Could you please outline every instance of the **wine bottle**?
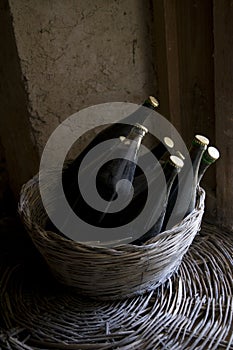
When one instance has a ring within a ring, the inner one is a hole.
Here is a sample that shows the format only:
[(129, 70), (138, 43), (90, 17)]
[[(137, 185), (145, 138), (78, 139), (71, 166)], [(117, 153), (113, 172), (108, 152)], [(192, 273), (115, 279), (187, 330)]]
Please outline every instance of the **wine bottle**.
[[(71, 162), (64, 167), (62, 177), (62, 182), (65, 194), (67, 194), (69, 203), (72, 207), (74, 203), (80, 201), (80, 195), (77, 182), (77, 176), (79, 172), (80, 165), (83, 160), (88, 153), (90, 151), (97, 145), (104, 141), (111, 139), (116, 139), (121, 137), (127, 137), (133, 127), (132, 123), (135, 121), (135, 123), (138, 122), (142, 123), (148, 117), (152, 110), (156, 110), (159, 104), (157, 100), (153, 96), (149, 96), (144, 102), (142, 106), (138, 108), (135, 112), (126, 117), (119, 123), (112, 124), (100, 132), (76, 158)], [(54, 226), (48, 218), (47, 225), (47, 229), (55, 230)], [(56, 203), (55, 205), (54, 212), (56, 212)], [(131, 124), (126, 124), (128, 120)], [(75, 198), (76, 194), (78, 196)]]
[(191, 196), (190, 204), (186, 213), (186, 216), (192, 212), (194, 210), (196, 202), (196, 194), (198, 182), (198, 175), (200, 163), (204, 152), (207, 148), (209, 141), (205, 136), (200, 135), (196, 135), (192, 143), (192, 145), (189, 152), (192, 163), (193, 171), (193, 180)]
[[(151, 189), (153, 190), (153, 201), (149, 204), (151, 207), (151, 212), (148, 217), (144, 217), (145, 223), (145, 228), (148, 229), (146, 233), (137, 239), (130, 243), (137, 245), (140, 245), (147, 241), (161, 232), (161, 230), (166, 211), (166, 209), (170, 192), (174, 180), (184, 164), (182, 160), (179, 157), (171, 155), (169, 159), (165, 164), (163, 169), (163, 173), (165, 177), (166, 183), (166, 188), (161, 188), (161, 174), (157, 177), (155, 179), (151, 185)], [(156, 217), (158, 210), (162, 210), (158, 218), (154, 224), (153, 222)]]
[(204, 153), (201, 160), (198, 173), (198, 182), (199, 184), (206, 171), (212, 163), (213, 164), (220, 156), (220, 154), (217, 148), (210, 146), (212, 147), (208, 147), (206, 151)]
[(122, 136), (127, 136), (132, 128), (137, 123), (142, 124), (150, 114), (151, 110), (155, 111), (159, 105), (159, 103), (155, 97), (149, 96), (139, 108), (134, 112), (124, 118), (118, 122), (110, 125), (99, 133), (91, 142), (84, 151), (86, 153), (90, 150), (88, 149), (93, 147), (99, 143), (109, 139), (116, 138)]
[[(97, 145), (107, 140), (128, 136), (128, 135), (133, 127), (133, 122), (134, 124), (138, 123), (142, 124), (145, 120), (150, 114), (150, 110), (156, 110), (159, 104), (155, 97), (149, 96), (139, 108), (134, 112), (117, 123), (111, 124), (100, 132), (94, 138), (87, 146), (69, 165), (69, 166), (64, 169), (64, 173), (77, 174), (80, 165), (82, 161), (87, 154), (92, 149)], [(131, 124), (127, 124), (128, 121)], [(69, 178), (68, 174), (66, 177)]]
[[(111, 153), (111, 160), (109, 160), (99, 167), (99, 160), (104, 161), (105, 154), (96, 159), (85, 167), (80, 168), (79, 178), (86, 187), (81, 189), (85, 192), (91, 183), (96, 183), (96, 189), (100, 197), (106, 201), (105, 209), (101, 209), (92, 207), (93, 203), (88, 203), (85, 199), (82, 194), (76, 174), (72, 174), (72, 179), (70, 176), (64, 183), (63, 188), (68, 202), (73, 211), (80, 219), (89, 224), (94, 226), (107, 228), (114, 227), (118, 227), (122, 214), (126, 218), (127, 207), (125, 205), (130, 197), (132, 183), (133, 183), (138, 154), (142, 139), (148, 130), (145, 127), (137, 123), (132, 129), (127, 137), (121, 137), (116, 141), (114, 146), (106, 151), (107, 158)], [(68, 230), (69, 226), (69, 217), (67, 217), (63, 224), (62, 231)], [(120, 206), (120, 211), (115, 212), (111, 210), (117, 199)], [(97, 237), (97, 240), (101, 242), (104, 237)], [(94, 174), (98, 175), (94, 179)], [(79, 228), (77, 226), (77, 233)]]
[[(196, 190), (198, 179), (198, 174), (199, 166), (201, 159), (203, 153), (207, 147), (209, 140), (205, 137), (201, 135), (196, 135), (192, 143), (189, 153), (192, 164), (192, 169), (187, 168), (186, 163), (181, 172), (178, 178), (180, 179), (176, 178), (172, 186), (169, 197), (165, 216), (163, 224), (162, 231), (169, 229), (180, 221), (194, 209), (196, 198)], [(188, 177), (190, 170), (194, 171), (193, 172), (193, 182), (191, 188), (188, 182)], [(175, 207), (175, 205), (177, 200), (178, 192), (179, 188), (179, 202), (181, 204)], [(183, 212), (188, 205), (188, 209), (185, 215), (183, 215)], [(172, 213), (172, 222), (169, 222)], [(185, 162), (184, 156), (183, 158), (184, 162)], [(180, 157), (179, 153), (177, 153)]]
[[(154, 110), (158, 107), (159, 103), (155, 97), (149, 96), (139, 108), (134, 112), (128, 116), (127, 116), (120, 121), (116, 123), (111, 124), (106, 128), (99, 133), (90, 143), (81, 154), (85, 153), (86, 155), (90, 149), (97, 145), (97, 144), (109, 139), (117, 138), (121, 136), (127, 136), (133, 127), (132, 123), (133, 124), (137, 123), (142, 124), (145, 120), (150, 114), (150, 110)], [(131, 124), (127, 124), (128, 121)]]

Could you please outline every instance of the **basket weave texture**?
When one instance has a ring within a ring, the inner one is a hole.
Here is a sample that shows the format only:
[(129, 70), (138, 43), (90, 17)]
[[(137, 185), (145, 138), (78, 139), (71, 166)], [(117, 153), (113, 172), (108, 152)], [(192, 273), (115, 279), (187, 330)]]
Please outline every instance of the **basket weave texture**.
[(187, 251), (195, 236), (200, 229), (201, 222), (204, 210), (204, 203), (205, 193), (203, 189), (199, 189), (199, 199), (196, 209), (178, 225), (171, 230), (162, 233), (152, 239), (142, 246), (138, 246), (127, 244), (112, 248), (98, 247), (72, 241), (50, 231), (44, 231), (44, 227), (47, 216), (42, 203), (39, 191), (38, 182), (38, 175), (37, 175), (22, 187), (19, 208), (19, 212), (30, 236), (35, 245), (46, 261), (50, 269), (57, 280), (63, 284), (74, 287), (82, 294), (93, 298), (105, 300), (111, 300), (124, 298), (142, 294), (155, 289), (169, 278), (179, 267), (183, 257)]

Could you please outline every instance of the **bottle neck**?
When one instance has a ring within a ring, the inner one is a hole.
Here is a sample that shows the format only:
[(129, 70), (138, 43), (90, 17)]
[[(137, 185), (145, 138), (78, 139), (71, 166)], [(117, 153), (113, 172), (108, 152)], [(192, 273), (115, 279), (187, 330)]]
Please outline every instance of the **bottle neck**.
[(206, 156), (205, 157), (206, 153), (205, 151), (204, 153), (200, 163), (198, 175), (198, 182), (199, 184), (206, 171), (209, 167), (212, 164), (217, 160), (215, 159), (210, 159), (209, 157), (209, 160)]
[(199, 167), (201, 160), (203, 154), (207, 147), (206, 145), (202, 145), (197, 143), (194, 141), (190, 149), (190, 152), (189, 152), (193, 168), (194, 181), (196, 179), (197, 179)]
[(134, 127), (133, 127), (127, 137), (123, 138), (123, 140), (122, 141), (128, 151), (127, 153), (129, 153), (133, 154), (131, 159), (128, 159), (133, 161), (133, 160), (137, 159), (140, 146), (142, 142), (142, 140), (145, 135), (147, 131), (147, 129), (145, 128), (140, 128), (136, 126)]
[(167, 187), (167, 196), (168, 198), (171, 188), (171, 187), (177, 174), (178, 174), (180, 170), (181, 169), (175, 166), (169, 161), (167, 161), (163, 169), (166, 181)]
[(148, 99), (144, 101), (144, 102), (137, 110), (122, 120), (124, 120), (124, 122), (130, 121), (128, 122), (132, 124), (138, 123), (143, 124), (144, 122), (148, 117), (151, 113), (151, 111), (156, 111), (157, 107), (151, 103), (149, 99)]
[(146, 99), (142, 105), (142, 106), (147, 107), (153, 110), (156, 110), (158, 108), (158, 102), (156, 101), (157, 103), (155, 104), (153, 104), (152, 100), (151, 102), (151, 98), (147, 98), (149, 99)]
[(190, 157), (192, 162), (193, 170), (193, 184), (191, 193), (191, 197), (189, 206), (185, 216), (186, 216), (191, 213), (194, 209), (196, 204), (196, 193), (198, 182), (198, 175), (200, 164), (203, 154), (207, 147), (206, 145), (201, 144), (197, 143), (194, 141), (191, 147), (190, 152)]

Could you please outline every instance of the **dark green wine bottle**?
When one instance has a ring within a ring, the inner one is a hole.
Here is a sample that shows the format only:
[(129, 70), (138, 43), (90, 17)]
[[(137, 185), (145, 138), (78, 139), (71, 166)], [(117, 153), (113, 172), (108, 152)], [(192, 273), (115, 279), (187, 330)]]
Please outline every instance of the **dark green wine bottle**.
[[(166, 188), (161, 188), (161, 180), (160, 176), (156, 177), (155, 178), (150, 187), (153, 192), (153, 197), (152, 201), (149, 205), (151, 206), (151, 212), (148, 217), (144, 217), (145, 223), (145, 228), (148, 229), (146, 233), (137, 239), (130, 243), (137, 245), (140, 245), (147, 241), (161, 232), (161, 230), (166, 211), (168, 200), (172, 185), (177, 175), (183, 166), (184, 164), (180, 158), (176, 156), (170, 156), (168, 161), (164, 164), (163, 173), (165, 177), (166, 183)], [(153, 223), (156, 216), (159, 209), (161, 212), (158, 218), (155, 223)]]
[(201, 160), (198, 173), (198, 183), (200, 183), (202, 178), (209, 167), (212, 164), (220, 157), (220, 154), (217, 148), (211, 146), (207, 148), (207, 149), (204, 153)]
[(193, 171), (193, 182), (192, 187), (191, 198), (189, 206), (187, 211), (186, 214), (187, 215), (193, 211), (195, 207), (196, 201), (196, 194), (198, 182), (198, 176), (199, 168), (203, 154), (207, 148), (209, 141), (205, 136), (200, 135), (196, 135), (192, 143), (192, 145), (189, 152), (192, 163)]
[[(133, 187), (134, 176), (137, 163), (138, 155), (142, 139), (147, 132), (145, 127), (137, 123), (132, 129), (127, 137), (120, 137), (115, 143), (112, 148), (107, 150), (105, 153), (94, 159), (84, 167), (80, 168), (79, 176), (79, 184), (77, 179), (77, 185), (82, 183), (85, 186), (80, 188), (78, 185), (74, 192), (74, 184), (65, 183), (64, 191), (71, 207), (73, 212), (83, 221), (93, 226), (105, 228), (118, 227), (120, 221), (124, 216), (127, 221), (126, 211), (127, 213), (127, 204), (131, 194), (131, 187)], [(82, 191), (86, 192), (91, 184), (95, 184), (98, 195), (106, 201), (106, 205), (103, 209), (99, 209), (97, 200), (92, 196), (89, 198), (94, 201), (86, 202)], [(67, 217), (63, 223), (62, 230), (67, 231), (69, 228), (69, 217)], [(117, 199), (120, 204), (120, 210), (115, 212), (111, 210)], [(97, 237), (96, 240), (102, 242), (103, 237)], [(108, 160), (109, 153), (111, 156), (111, 160)], [(46, 226), (50, 225), (50, 229), (52, 229), (51, 222)], [(101, 167), (100, 162), (104, 164)], [(79, 226), (76, 231), (79, 232)], [(105, 161), (105, 155), (107, 160)]]
[[(116, 140), (123, 137), (127, 137), (131, 131), (134, 127), (133, 122), (134, 124), (138, 123), (142, 124), (145, 120), (150, 114), (152, 110), (156, 110), (159, 104), (157, 100), (153, 96), (149, 96), (139, 108), (133, 113), (123, 119), (119, 123), (111, 124), (99, 133), (96, 136), (80, 154), (71, 162), (63, 169), (62, 180), (63, 188), (67, 201), (71, 208), (76, 207), (80, 201), (80, 192), (78, 184), (77, 176), (79, 173), (80, 165), (83, 160), (88, 153), (96, 146), (107, 140), (115, 139)], [(55, 225), (53, 225), (48, 218), (47, 228), (53, 229)], [(56, 204), (55, 204), (54, 212), (57, 213)]]
[[(169, 198), (165, 216), (162, 230), (170, 229), (180, 221), (194, 209), (196, 200), (196, 189), (198, 181), (198, 175), (199, 165), (203, 154), (209, 142), (207, 138), (201, 135), (196, 135), (192, 143), (190, 150), (190, 156), (192, 164), (192, 169), (187, 168), (187, 164), (185, 162), (184, 156), (177, 153), (183, 159), (185, 164), (178, 178), (176, 178), (172, 186)], [(188, 177), (190, 170), (193, 171), (193, 180), (191, 188), (188, 182)], [(175, 205), (177, 200), (178, 194), (179, 189), (179, 201), (180, 205)], [(188, 206), (188, 210), (184, 216), (183, 214), (186, 205)], [(168, 222), (172, 214), (172, 221)]]

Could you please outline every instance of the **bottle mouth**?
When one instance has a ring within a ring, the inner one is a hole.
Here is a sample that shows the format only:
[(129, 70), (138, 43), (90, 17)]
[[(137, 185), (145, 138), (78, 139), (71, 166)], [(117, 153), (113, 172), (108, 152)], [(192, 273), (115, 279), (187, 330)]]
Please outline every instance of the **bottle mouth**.
[(138, 123), (137, 124), (136, 122), (135, 127), (141, 131), (145, 134), (148, 133), (148, 129), (144, 126)]
[(181, 169), (184, 165), (184, 163), (182, 159), (176, 156), (172, 155), (171, 157), (170, 155), (170, 160), (171, 164), (177, 168)]
[(125, 136), (119, 136), (120, 141), (122, 142), (127, 138)]
[(166, 146), (170, 148), (173, 148), (174, 147), (174, 143), (172, 139), (171, 138), (166, 136), (167, 137), (163, 137), (165, 138), (163, 139)]
[(152, 106), (153, 104), (153, 107), (158, 107), (159, 106), (159, 102), (158, 101), (154, 96), (149, 96), (148, 99), (150, 102)]
[(213, 161), (217, 160), (220, 156), (220, 154), (217, 148), (216, 148), (212, 146), (211, 146), (209, 147), (208, 147), (207, 151), (208, 155)]
[(202, 135), (195, 135), (195, 141), (200, 144), (204, 146), (208, 146), (209, 142), (209, 139), (206, 137)]

